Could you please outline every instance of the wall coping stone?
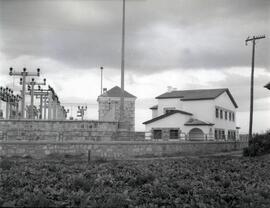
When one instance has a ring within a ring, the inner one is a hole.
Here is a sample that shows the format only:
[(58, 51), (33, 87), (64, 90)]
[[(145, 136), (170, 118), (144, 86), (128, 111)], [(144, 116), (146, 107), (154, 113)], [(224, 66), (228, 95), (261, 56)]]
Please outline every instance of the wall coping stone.
[(115, 121), (107, 121), (91, 120), (58, 120), (60, 119), (56, 120), (43, 120), (27, 119), (0, 119), (0, 123), (3, 122), (62, 122), (73, 123), (71, 122), (80, 123), (88, 122), (105, 123), (115, 123), (115, 124), (119, 122)]
[(226, 143), (229, 144), (246, 143), (248, 142), (243, 141), (77, 141), (79, 142), (69, 141), (62, 142), (56, 141), (49, 141), (51, 142), (45, 141), (30, 141), (32, 142), (26, 141), (0, 141), (0, 145), (11, 145), (15, 144), (22, 145), (66, 145), (64, 144), (71, 145), (69, 144), (76, 145), (82, 145), (80, 144), (87, 145), (170, 145), (179, 144), (183, 145), (196, 144), (222, 144)]

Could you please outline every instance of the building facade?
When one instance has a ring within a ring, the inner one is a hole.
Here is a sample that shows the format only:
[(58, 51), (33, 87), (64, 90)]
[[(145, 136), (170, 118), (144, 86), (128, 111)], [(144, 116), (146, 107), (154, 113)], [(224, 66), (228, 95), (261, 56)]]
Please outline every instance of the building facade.
[[(108, 90), (104, 90), (102, 95), (99, 96), (97, 100), (98, 101), (99, 111), (99, 121), (119, 121), (120, 117), (120, 106), (121, 92), (121, 88), (117, 86), (116, 86), (111, 89), (107, 91)], [(125, 129), (129, 131), (134, 131), (135, 129), (135, 103), (136, 97), (133, 95), (125, 91), (124, 96), (124, 118), (123, 118), (125, 125)]]
[(237, 139), (238, 135), (236, 124), (236, 113), (237, 105), (233, 97), (228, 89), (204, 89), (202, 90), (195, 90), (173, 91), (167, 92), (157, 97), (158, 104), (150, 108), (152, 111), (152, 119), (144, 122), (146, 130), (148, 134), (148, 138), (168, 138), (166, 139), (182, 138), (192, 140), (233, 140)]

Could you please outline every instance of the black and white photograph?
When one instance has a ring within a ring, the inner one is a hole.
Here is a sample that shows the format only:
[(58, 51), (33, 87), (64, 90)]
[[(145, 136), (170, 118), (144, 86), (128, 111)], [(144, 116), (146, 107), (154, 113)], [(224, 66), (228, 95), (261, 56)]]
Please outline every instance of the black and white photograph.
[(270, 208), (270, 0), (265, 0), (0, 0), (0, 207), (152, 208)]

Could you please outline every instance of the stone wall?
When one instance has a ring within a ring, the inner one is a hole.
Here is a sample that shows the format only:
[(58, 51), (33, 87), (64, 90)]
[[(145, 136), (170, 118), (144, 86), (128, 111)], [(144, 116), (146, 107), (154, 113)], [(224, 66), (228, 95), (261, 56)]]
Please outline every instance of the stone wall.
[(56, 153), (71, 154), (84, 154), (86, 158), (89, 151), (92, 158), (101, 157), (116, 159), (125, 159), (148, 155), (155, 156), (160, 156), (177, 154), (182, 153), (203, 153), (205, 154), (224, 151), (239, 150), (247, 146), (247, 142), (174, 142), (141, 141), (125, 142), (121, 141), (107, 142), (12, 142), (2, 141), (0, 144), (0, 156), (31, 156), (35, 158), (42, 158), (48, 155)]
[[(102, 121), (119, 121), (120, 117), (120, 98), (116, 97), (100, 97), (98, 98), (99, 108), (99, 120)], [(135, 98), (125, 98), (124, 101), (124, 116), (123, 120), (125, 125), (125, 129), (129, 131), (134, 131), (135, 127)]]
[(116, 138), (116, 133), (118, 129), (118, 122), (87, 121), (67, 120), (0, 120), (0, 140), (11, 141), (19, 140), (28, 141), (110, 141)]

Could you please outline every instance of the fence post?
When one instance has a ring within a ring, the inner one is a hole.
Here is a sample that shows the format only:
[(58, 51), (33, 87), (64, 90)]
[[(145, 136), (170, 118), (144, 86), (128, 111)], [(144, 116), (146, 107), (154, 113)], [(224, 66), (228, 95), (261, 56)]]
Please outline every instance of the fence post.
[(8, 133), (6, 131), (3, 136), (4, 141), (7, 141), (8, 139)]
[(234, 150), (237, 150), (237, 142), (235, 138), (234, 145)]
[(88, 164), (91, 160), (91, 150), (88, 150)]
[(59, 132), (58, 135), (58, 141), (63, 142), (63, 132)]

